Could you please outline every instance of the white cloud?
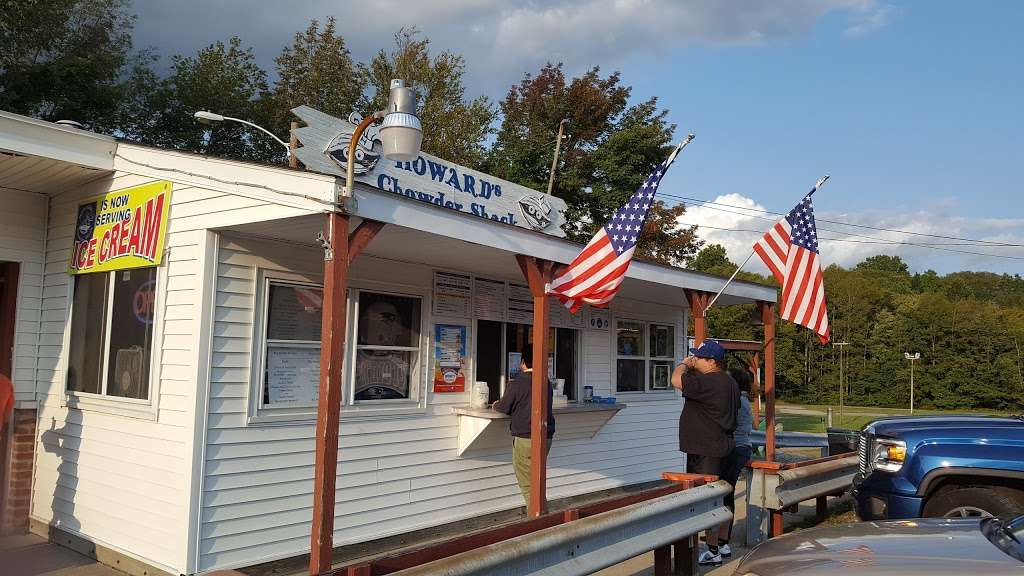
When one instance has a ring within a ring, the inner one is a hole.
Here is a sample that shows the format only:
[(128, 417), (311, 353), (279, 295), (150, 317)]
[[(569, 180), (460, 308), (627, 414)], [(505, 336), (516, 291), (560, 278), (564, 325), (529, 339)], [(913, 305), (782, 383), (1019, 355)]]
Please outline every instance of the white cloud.
[(822, 16), (835, 12), (845, 13), (849, 21), (848, 34), (864, 34), (887, 25), (896, 11), (876, 0), (777, 0), (765, 3), (745, 0), (560, 0), (464, 0), (432, 1), (382, 0), (369, 4), (316, 0), (293, 4), (283, 11), (279, 2), (251, 0), (182, 0), (178, 2), (133, 2), (132, 9), (139, 14), (135, 37), (137, 46), (154, 45), (165, 57), (175, 53), (189, 54), (214, 41), (237, 35), (254, 48), (258, 60), (266, 69), (273, 69), (273, 59), (297, 31), (305, 29), (311, 19), (335, 16), (353, 54), (364, 60), (383, 48), (390, 48), (392, 35), (402, 26), (418, 26), (439, 48), (450, 49), (467, 57), (469, 78), (491, 95), (499, 96), (526, 71), (534, 71), (547, 61), (563, 61), (572, 73), (596, 64), (612, 67), (637, 54), (661, 54), (691, 44), (744, 45), (766, 43), (807, 34)]
[[(935, 208), (900, 214), (877, 210), (849, 213), (833, 213), (817, 211), (821, 255), (824, 265), (836, 263), (849, 268), (871, 255), (882, 254), (900, 255), (915, 272), (931, 268), (943, 273), (961, 270), (986, 270), (1000, 272), (1018, 273), (1023, 260), (990, 257), (979, 254), (994, 254), (1024, 258), (1024, 248), (988, 246), (951, 239), (914, 236), (847, 226), (839, 223), (903, 230), (922, 234), (983, 240), (988, 242), (1024, 245), (1024, 218), (973, 218), (947, 214)], [(716, 243), (725, 247), (731, 260), (739, 263), (750, 253), (753, 245), (772, 224), (776, 217), (759, 211), (766, 208), (749, 198), (735, 193), (716, 197), (713, 202), (722, 206), (690, 205), (680, 223), (698, 224), (698, 236), (709, 244)], [(767, 270), (758, 258), (752, 258), (747, 268), (764, 274)], [(933, 245), (930, 249), (906, 244)], [(885, 241), (897, 241), (905, 244), (893, 244)]]

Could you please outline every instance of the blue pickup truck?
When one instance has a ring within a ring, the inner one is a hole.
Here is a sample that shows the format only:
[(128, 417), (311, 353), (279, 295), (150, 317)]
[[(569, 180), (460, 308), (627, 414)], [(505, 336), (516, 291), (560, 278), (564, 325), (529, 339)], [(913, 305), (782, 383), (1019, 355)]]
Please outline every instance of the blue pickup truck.
[(1024, 515), (1024, 419), (1016, 417), (934, 416), (930, 417), (901, 417), (881, 419), (868, 424), (862, 431), (858, 445), (859, 471), (854, 481), (853, 492), (858, 516), (864, 520), (928, 517), (962, 517)]

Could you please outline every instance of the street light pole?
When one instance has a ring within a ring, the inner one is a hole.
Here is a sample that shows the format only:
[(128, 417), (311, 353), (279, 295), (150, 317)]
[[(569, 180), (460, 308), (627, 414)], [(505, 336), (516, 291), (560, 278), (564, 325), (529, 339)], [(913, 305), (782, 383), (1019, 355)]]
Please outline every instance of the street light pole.
[(292, 151), (291, 146), (268, 130), (251, 122), (241, 119), (225, 116), (207, 111), (196, 111), (194, 115), (195, 120), (201, 123), (209, 125), (216, 125), (226, 121), (236, 122), (254, 128), (263, 132), (272, 138), (286, 149), (286, 157), (291, 158)]
[(562, 119), (559, 124), (558, 132), (552, 165), (549, 176), (549, 181), (547, 190), (547, 194), (551, 196), (553, 189), (553, 185), (557, 168), (560, 150), (560, 144), (564, 136), (564, 127), (568, 120), (569, 119)]
[(839, 418), (840, 426), (843, 426), (844, 414), (844, 347), (848, 345), (848, 342), (834, 342), (833, 347), (839, 347), (840, 353), (840, 363), (839, 386)]
[(911, 365), (910, 382), (910, 413), (912, 416), (914, 409), (914, 362), (920, 359), (920, 353), (911, 354), (905, 351), (905, 359), (909, 360)]

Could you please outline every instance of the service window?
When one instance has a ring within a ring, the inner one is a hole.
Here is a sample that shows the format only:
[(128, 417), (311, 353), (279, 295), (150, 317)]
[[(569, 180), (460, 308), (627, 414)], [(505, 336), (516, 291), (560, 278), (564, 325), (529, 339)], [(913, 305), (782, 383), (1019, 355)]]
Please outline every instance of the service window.
[(147, 401), (150, 396), (150, 371), (152, 355), (156, 290), (156, 267), (77, 275), (74, 279), (67, 378), (66, 386), (69, 393), (80, 393)]
[(414, 399), (417, 393), (421, 361), (421, 319), (422, 299), (414, 296), (398, 295), (362, 290), (358, 290), (355, 295), (356, 341), (353, 396), (356, 401), (396, 400)]
[(670, 378), (674, 365), (675, 338), (673, 326), (668, 325), (621, 319), (615, 323), (616, 367), (616, 392), (639, 392), (665, 390), (670, 389)]

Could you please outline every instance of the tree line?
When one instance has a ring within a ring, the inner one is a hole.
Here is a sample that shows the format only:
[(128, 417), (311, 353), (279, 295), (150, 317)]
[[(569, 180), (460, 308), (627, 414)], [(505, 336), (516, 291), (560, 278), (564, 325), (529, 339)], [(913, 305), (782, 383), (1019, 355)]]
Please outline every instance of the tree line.
[[(846, 404), (907, 408), (910, 401), (910, 366), (903, 353), (920, 353), (914, 372), (915, 407), (924, 408), (1015, 411), (1024, 409), (1024, 279), (1019, 275), (959, 271), (942, 276), (932, 270), (913, 274), (899, 256), (879, 255), (868, 258), (849, 269), (833, 264), (823, 271), (833, 342), (847, 342), (842, 360)], [(777, 393), (780, 398), (804, 403), (835, 404), (839, 402), (841, 349), (822, 345), (811, 331), (788, 322), (780, 322), (777, 331)], [(714, 308), (709, 312), (709, 334), (715, 337), (752, 340), (762, 338), (761, 328), (752, 323), (753, 306)], [(719, 244), (706, 247), (689, 263), (692, 269), (720, 275), (731, 274), (735, 267)], [(741, 271), (741, 279), (777, 286), (775, 278)]]

